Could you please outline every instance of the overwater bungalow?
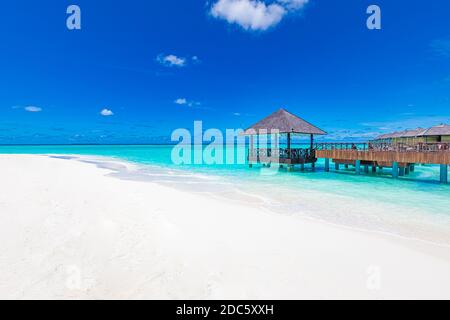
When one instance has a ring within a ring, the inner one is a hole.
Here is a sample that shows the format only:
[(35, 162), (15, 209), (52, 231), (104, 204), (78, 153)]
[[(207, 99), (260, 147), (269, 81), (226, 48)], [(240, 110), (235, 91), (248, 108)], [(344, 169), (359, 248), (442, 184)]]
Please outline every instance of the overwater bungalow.
[[(250, 136), (250, 141), (248, 161), (250, 166), (256, 163), (260, 163), (269, 165), (272, 163), (277, 163), (281, 165), (287, 165), (290, 170), (295, 165), (299, 165), (303, 166), (308, 163), (314, 165), (317, 160), (314, 147), (314, 135), (326, 135), (326, 132), (297, 116), (284, 109), (279, 110), (258, 122), (245, 130), (245, 135)], [(292, 148), (292, 139), (294, 135), (308, 136), (310, 141), (309, 148)], [(255, 137), (267, 136), (270, 135), (275, 135), (274, 144), (269, 147), (263, 146), (259, 143), (255, 146)], [(278, 144), (278, 139), (277, 135), (282, 135), (286, 136), (286, 148), (280, 148)]]
[(422, 137), (424, 137), (425, 141), (423, 141), (428, 143), (433, 142), (450, 142), (450, 125), (444, 124), (440, 124), (442, 125), (435, 126), (431, 128), (430, 128), (421, 134)]
[(421, 143), (442, 143), (450, 142), (450, 126), (446, 124), (442, 124), (429, 128), (430, 129), (419, 128), (412, 130), (408, 130), (397, 132), (390, 133), (378, 136), (372, 142), (378, 143), (397, 144), (406, 144), (413, 145)]

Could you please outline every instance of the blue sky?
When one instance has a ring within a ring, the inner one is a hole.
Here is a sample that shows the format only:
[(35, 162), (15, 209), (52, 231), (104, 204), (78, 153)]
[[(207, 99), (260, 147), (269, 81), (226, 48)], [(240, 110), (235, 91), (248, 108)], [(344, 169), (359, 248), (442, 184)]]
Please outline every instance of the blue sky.
[[(1, 5), (0, 25), (0, 143), (152, 143), (168, 140), (173, 129), (193, 127), (193, 120), (203, 120), (205, 128), (232, 128), (247, 127), (280, 107), (284, 107), (329, 132), (328, 140), (366, 139), (378, 133), (420, 126), (424, 127), (450, 121), (450, 2), (446, 0), (433, 0), (432, 5), (421, 1), (352, 0), (340, 1), (316, 0), (183, 0), (130, 0), (126, 1), (86, 0), (58, 1), (4, 0)], [(368, 30), (366, 26), (366, 9), (371, 3), (380, 6), (382, 14), (382, 30)], [(71, 3), (81, 7), (81, 30), (68, 30), (66, 26), (66, 9)]]

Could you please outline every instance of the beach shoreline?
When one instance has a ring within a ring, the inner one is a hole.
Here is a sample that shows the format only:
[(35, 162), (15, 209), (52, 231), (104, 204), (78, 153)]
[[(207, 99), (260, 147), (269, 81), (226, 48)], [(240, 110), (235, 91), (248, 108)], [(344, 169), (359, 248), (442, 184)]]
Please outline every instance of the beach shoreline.
[(0, 210), (3, 221), (0, 236), (4, 247), (0, 257), (0, 297), (8, 299), (83, 299), (165, 299), (272, 299), (349, 298), (364, 299), (401, 298), (450, 299), (450, 254), (447, 247), (421, 241), (353, 229), (291, 215), (281, 215), (248, 203), (231, 202), (209, 194), (178, 190), (156, 182), (140, 181), (119, 174), (124, 165), (133, 171), (133, 164), (117, 159), (104, 159), (109, 165), (102, 165), (87, 156), (0, 155), (0, 170), (4, 177), (0, 185)]

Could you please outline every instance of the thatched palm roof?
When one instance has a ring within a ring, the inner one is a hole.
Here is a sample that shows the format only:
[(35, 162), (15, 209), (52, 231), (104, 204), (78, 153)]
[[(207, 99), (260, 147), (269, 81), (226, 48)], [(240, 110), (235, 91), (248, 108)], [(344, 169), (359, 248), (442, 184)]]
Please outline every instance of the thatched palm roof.
[(403, 137), (417, 137), (422, 135), (426, 130), (427, 129), (420, 128), (419, 126), (419, 128), (412, 130), (406, 130), (402, 136)]
[(382, 135), (378, 136), (375, 140), (379, 140), (397, 138), (423, 137), (424, 136), (435, 136), (450, 135), (450, 126), (446, 124), (442, 124), (428, 129), (419, 128), (412, 130), (407, 130), (399, 132), (395, 132)]
[(390, 138), (399, 138), (403, 137), (406, 132), (406, 129), (405, 131), (401, 131), (397, 132), (397, 131), (393, 133), (390, 134)]
[(442, 125), (435, 126), (425, 131), (420, 135), (423, 136), (441, 136), (445, 135), (445, 136), (449, 135), (450, 137), (450, 125), (444, 124), (440, 124)]
[(418, 129), (399, 131), (401, 132), (395, 132), (382, 135), (376, 138), (375, 140), (389, 139), (396, 138), (404, 138), (417, 137), (422, 136), (422, 134), (427, 130), (422, 128), (416, 128)]
[(284, 109), (279, 109), (279, 110), (255, 124), (249, 128), (245, 130), (245, 134), (250, 135), (254, 135), (258, 133), (263, 130), (270, 134), (271, 130), (277, 130), (281, 133), (313, 134), (314, 135), (326, 135), (326, 132), (318, 128), (306, 121), (296, 116)]
[(375, 140), (379, 140), (388, 139), (392, 138), (393, 133), (387, 133), (389, 134), (384, 134), (376, 137)]

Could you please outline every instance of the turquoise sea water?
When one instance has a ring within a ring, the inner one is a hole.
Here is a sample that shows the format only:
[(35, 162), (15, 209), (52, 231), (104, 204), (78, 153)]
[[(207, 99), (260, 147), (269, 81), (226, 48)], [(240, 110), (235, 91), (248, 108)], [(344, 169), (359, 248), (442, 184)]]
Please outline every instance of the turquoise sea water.
[(323, 163), (320, 159), (314, 172), (309, 166), (304, 172), (290, 172), (259, 168), (248, 168), (246, 164), (230, 165), (174, 165), (171, 159), (172, 146), (96, 146), (0, 146), (0, 154), (42, 154), (102, 156), (120, 159), (139, 164), (140, 170), (127, 178), (142, 179), (165, 184), (178, 188), (223, 197), (231, 201), (246, 201), (282, 214), (301, 215), (334, 223), (372, 230), (393, 233), (403, 236), (450, 244), (450, 185), (439, 184), (439, 166), (417, 166), (415, 172), (408, 176), (397, 180), (390, 178), (390, 169), (386, 169), (381, 173), (371, 173), (358, 176), (350, 169), (334, 172), (333, 164), (330, 172), (324, 172)]

